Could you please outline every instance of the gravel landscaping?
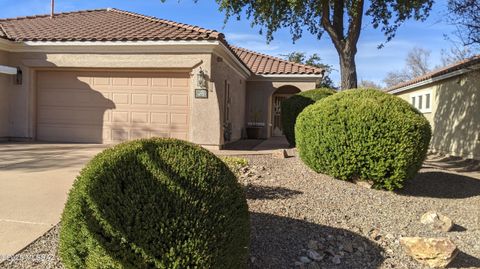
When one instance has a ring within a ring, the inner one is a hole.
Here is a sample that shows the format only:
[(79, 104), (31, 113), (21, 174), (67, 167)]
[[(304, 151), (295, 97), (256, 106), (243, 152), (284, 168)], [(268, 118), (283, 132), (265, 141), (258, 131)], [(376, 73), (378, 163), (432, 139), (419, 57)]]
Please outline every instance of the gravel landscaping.
[[(398, 240), (404, 236), (445, 237), (450, 238), (461, 251), (449, 267), (454, 268), (480, 268), (480, 180), (476, 174), (460, 173), (429, 167), (424, 169), (401, 191), (391, 192), (368, 189), (363, 186), (337, 180), (325, 175), (313, 173), (296, 157), (276, 159), (268, 155), (246, 156), (250, 163), (248, 167), (241, 170), (240, 180), (246, 187), (252, 226), (250, 268), (424, 268), (406, 254)], [(58, 240), (58, 225), (29, 246), (20, 253), (1, 264), (0, 268), (63, 268), (55, 254)], [(451, 232), (435, 231), (420, 223), (420, 217), (425, 213), (432, 210), (443, 214), (452, 219), (455, 225)], [(291, 150), (290, 155), (297, 155)]]

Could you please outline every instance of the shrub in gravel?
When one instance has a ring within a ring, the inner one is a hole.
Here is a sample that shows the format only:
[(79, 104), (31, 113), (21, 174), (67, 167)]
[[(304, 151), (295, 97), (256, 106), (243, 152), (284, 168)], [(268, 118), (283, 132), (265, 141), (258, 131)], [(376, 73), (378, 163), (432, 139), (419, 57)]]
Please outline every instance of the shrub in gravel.
[(124, 143), (104, 151), (93, 158), (82, 171), (76, 180), (70, 193), (62, 217), (59, 250), (62, 261), (67, 268), (246, 268), (249, 243), (249, 220), (248, 207), (243, 189), (225, 163), (208, 151), (196, 145), (180, 140), (155, 138)]
[(249, 162), (248, 161), (247, 159), (239, 157), (225, 156), (223, 157), (221, 157), (221, 159), (230, 169), (234, 174), (238, 174), (242, 168), (243, 168), (247, 167)]
[(325, 173), (343, 180), (368, 180), (373, 181), (373, 187), (391, 190), (403, 187), (404, 181), (413, 177), (421, 167), (426, 155), (431, 135), (431, 128), (429, 123), (421, 113), (405, 101), (397, 97), (377, 90), (367, 89), (355, 89), (341, 92), (326, 98), (308, 107), (299, 115), (296, 126), (297, 146), (301, 160), (316, 172)]
[(295, 147), (295, 125), (298, 115), (308, 106), (318, 101), (335, 93), (335, 91), (331, 89), (325, 88), (320, 88), (298, 93), (294, 95), (282, 102), (281, 107), (281, 118), (283, 129), (284, 134), (291, 147)]

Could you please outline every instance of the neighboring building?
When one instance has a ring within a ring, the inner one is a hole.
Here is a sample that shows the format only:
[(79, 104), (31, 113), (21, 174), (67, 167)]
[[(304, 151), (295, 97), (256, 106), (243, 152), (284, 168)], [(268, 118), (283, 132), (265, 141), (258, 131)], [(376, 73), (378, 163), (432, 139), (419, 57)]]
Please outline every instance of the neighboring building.
[(428, 119), (431, 124), (433, 129), (433, 133), (430, 147), (433, 152), (438, 153), (467, 158), (480, 159), (480, 55), (478, 55), (438, 70), (388, 89), (389, 93), (397, 95), (406, 100), (416, 107)]
[[(194, 26), (173, 22), (115, 9), (106, 9), (56, 14), (53, 18), (47, 15), (5, 19), (0, 19), (0, 140), (33, 140), (57, 142), (113, 143), (130, 139), (155, 136), (179, 138), (215, 148), (243, 137), (248, 124), (261, 126), (261, 134), (263, 138), (281, 134), (279, 119), (279, 105), (281, 100), (297, 92), (315, 88), (316, 83), (322, 78), (324, 70), (314, 67), (294, 63), (229, 45), (221, 33)], [(17, 69), (17, 75), (1, 74)]]

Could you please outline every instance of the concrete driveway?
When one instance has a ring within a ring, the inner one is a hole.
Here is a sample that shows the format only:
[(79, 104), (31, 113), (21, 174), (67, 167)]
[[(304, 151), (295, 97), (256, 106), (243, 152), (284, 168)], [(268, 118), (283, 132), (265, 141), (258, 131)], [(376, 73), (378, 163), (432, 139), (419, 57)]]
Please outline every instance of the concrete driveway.
[(8, 256), (14, 254), (26, 246), (58, 223), (71, 185), (81, 169), (95, 154), (108, 147), (104, 145), (78, 144), (51, 144), (29, 143), (0, 143), (0, 262)]

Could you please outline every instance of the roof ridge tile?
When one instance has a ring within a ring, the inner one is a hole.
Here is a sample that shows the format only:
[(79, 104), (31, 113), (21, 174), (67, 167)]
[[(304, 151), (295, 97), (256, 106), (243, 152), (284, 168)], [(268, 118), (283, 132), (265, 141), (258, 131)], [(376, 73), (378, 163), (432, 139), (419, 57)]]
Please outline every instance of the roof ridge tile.
[[(41, 15), (21, 16), (9, 18), (0, 18), (0, 23), (2, 22), (13, 21), (30, 19), (43, 18), (49, 17), (52, 15), (50, 14), (39, 14)], [(74, 14), (86, 13), (104, 11), (108, 11), (108, 7), (103, 9), (92, 9), (86, 10), (70, 11), (64, 12), (54, 13), (54, 17), (57, 16), (69, 15)]]
[(150, 20), (155, 22), (164, 23), (174, 27), (177, 27), (182, 28), (186, 30), (190, 30), (211, 35), (216, 38), (223, 38), (224, 36), (223, 34), (215, 30), (203, 28), (199, 26), (181, 23), (165, 19), (163, 19), (152, 16), (145, 15), (129, 11), (126, 11), (114, 8), (110, 8), (106, 10), (108, 11), (112, 11), (124, 14), (141, 18)]

